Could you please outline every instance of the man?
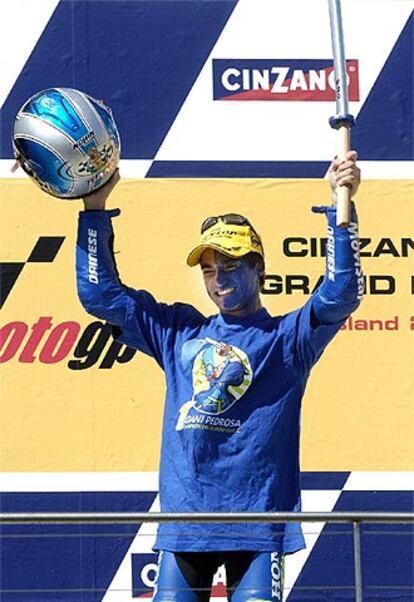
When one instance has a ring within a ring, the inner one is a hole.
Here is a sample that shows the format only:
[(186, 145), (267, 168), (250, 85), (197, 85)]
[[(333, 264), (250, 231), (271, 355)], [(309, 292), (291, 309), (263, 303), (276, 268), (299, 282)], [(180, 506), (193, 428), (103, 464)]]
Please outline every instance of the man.
[[(302, 308), (282, 316), (271, 317), (261, 303), (260, 291), (265, 269), (264, 249), (260, 237), (245, 217), (235, 214), (207, 218), (202, 225), (200, 239), (187, 258), (188, 266), (201, 265), (207, 293), (218, 308), (218, 315), (205, 317), (192, 306), (178, 303), (171, 305), (156, 302), (148, 292), (130, 289), (120, 282), (112, 254), (113, 229), (110, 221), (119, 211), (105, 211), (106, 199), (119, 178), (117, 173), (107, 186), (84, 199), (85, 211), (80, 214), (77, 253), (78, 295), (87, 312), (112, 324), (116, 339), (152, 356), (165, 372), (167, 385), (160, 470), (160, 490), (161, 510), (185, 512), (300, 511), (299, 452), (300, 405), (310, 370), (351, 312), (358, 306), (363, 292), (363, 281), (359, 262), (357, 220), (354, 206), (350, 229), (340, 229), (335, 226), (335, 206), (315, 208), (328, 216), (327, 272), (323, 283)], [(160, 552), (158, 585), (154, 598), (156, 602), (208, 602), (212, 578), (219, 565), (225, 563), (228, 589), (232, 602), (269, 602), (282, 600), (284, 555), (305, 547), (299, 524), (164, 524), (159, 527), (156, 547)], [(347, 185), (355, 195), (360, 181), (355, 152), (351, 151), (345, 161), (333, 160), (329, 173), (333, 197), (337, 186)]]

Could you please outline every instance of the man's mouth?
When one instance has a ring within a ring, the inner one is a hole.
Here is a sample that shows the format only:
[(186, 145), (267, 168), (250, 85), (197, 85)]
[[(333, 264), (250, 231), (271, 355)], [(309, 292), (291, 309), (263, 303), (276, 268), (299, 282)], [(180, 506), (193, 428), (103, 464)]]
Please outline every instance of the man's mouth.
[(231, 287), (231, 288), (224, 289), (219, 291), (216, 291), (216, 295), (219, 297), (223, 297), (227, 296), (231, 294), (236, 290), (235, 287)]

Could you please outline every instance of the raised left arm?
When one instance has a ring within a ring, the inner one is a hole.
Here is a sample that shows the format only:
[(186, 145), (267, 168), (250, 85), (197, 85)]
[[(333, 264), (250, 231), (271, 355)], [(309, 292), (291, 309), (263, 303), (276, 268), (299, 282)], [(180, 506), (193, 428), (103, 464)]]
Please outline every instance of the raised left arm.
[(356, 151), (349, 151), (344, 161), (334, 160), (329, 168), (329, 178), (332, 191), (333, 205), (329, 207), (314, 207), (313, 211), (326, 214), (328, 221), (328, 236), (325, 279), (312, 297), (312, 321), (314, 326), (321, 324), (332, 324), (345, 320), (360, 304), (364, 291), (364, 280), (360, 261), (359, 230), (357, 214), (355, 206), (352, 202), (351, 221), (347, 228), (337, 227), (336, 222), (336, 187), (346, 185), (351, 189), (351, 197), (355, 195), (360, 183), (360, 171), (356, 164), (357, 156)]

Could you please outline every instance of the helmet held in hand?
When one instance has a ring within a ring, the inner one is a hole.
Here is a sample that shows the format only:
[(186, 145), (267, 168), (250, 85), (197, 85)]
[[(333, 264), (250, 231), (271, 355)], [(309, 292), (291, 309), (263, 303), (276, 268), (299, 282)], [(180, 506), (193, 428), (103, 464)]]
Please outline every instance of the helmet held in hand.
[(110, 108), (101, 101), (75, 89), (67, 88), (51, 88), (39, 92), (27, 100), (16, 115), (13, 134), (13, 148), (16, 159), (24, 170), (42, 190), (56, 197), (67, 199), (75, 199), (85, 196), (104, 185), (110, 178), (116, 169), (120, 155), (120, 136)]

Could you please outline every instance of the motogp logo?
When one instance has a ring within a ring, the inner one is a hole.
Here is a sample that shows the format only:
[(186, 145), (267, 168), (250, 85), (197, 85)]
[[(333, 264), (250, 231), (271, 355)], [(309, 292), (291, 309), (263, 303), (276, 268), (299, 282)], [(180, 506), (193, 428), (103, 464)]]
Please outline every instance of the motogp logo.
[[(265, 59), (213, 59), (213, 72), (214, 100), (248, 101), (253, 100), (304, 101), (335, 101), (335, 77), (332, 61), (327, 60), (291, 59), (279, 59), (275, 60)], [(347, 60), (348, 89), (349, 101), (359, 101), (358, 60)]]

